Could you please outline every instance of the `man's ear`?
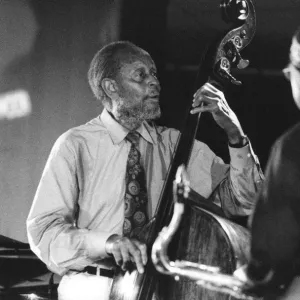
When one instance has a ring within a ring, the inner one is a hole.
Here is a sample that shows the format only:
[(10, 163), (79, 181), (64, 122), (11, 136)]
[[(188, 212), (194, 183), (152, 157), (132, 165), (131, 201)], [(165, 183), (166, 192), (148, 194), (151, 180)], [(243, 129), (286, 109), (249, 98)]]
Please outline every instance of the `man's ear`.
[(102, 89), (103, 89), (106, 94), (109, 98), (114, 98), (116, 95), (118, 90), (117, 86), (117, 82), (116, 84), (115, 80), (108, 78), (104, 78), (101, 82)]

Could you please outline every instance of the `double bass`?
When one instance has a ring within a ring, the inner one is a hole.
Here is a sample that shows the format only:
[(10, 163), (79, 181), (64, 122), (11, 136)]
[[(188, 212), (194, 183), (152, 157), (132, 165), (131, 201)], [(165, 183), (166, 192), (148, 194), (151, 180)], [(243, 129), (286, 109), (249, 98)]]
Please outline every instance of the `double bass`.
[[(231, 274), (238, 265), (247, 262), (247, 250), (249, 246), (249, 236), (246, 229), (230, 221), (227, 226), (220, 226), (221, 218), (224, 225), (227, 221), (221, 208), (190, 189), (184, 216), (178, 231), (173, 239), (170, 249), (170, 257), (201, 264), (217, 266), (221, 272)], [(238, 68), (242, 69), (248, 67), (249, 61), (243, 59), (240, 53), (251, 41), (255, 32), (255, 9), (251, 0), (223, 0), (220, 6), (223, 19), (233, 25), (210, 46), (207, 51), (200, 69), (200, 76), (197, 81), (198, 87), (208, 81), (219, 89), (224, 90), (228, 84), (238, 85), (242, 83), (232, 75), (232, 68)], [(112, 284), (110, 300), (151, 300), (154, 292), (158, 293), (161, 299), (170, 300), (174, 299), (187, 300), (201, 299), (206, 300), (212, 299), (217, 300), (234, 299), (232, 295), (210, 289), (201, 287), (193, 280), (188, 279), (177, 281), (169, 276), (158, 273), (150, 258), (142, 275), (135, 270), (130, 270), (125, 272), (118, 268)], [(181, 131), (162, 191), (156, 213), (145, 229), (139, 236), (147, 244), (148, 252), (148, 257), (151, 257), (152, 246), (162, 229), (170, 222), (173, 212), (173, 184), (178, 168), (183, 165), (187, 166), (197, 131), (201, 114), (193, 115), (189, 113), (192, 103), (190, 103), (184, 127)]]

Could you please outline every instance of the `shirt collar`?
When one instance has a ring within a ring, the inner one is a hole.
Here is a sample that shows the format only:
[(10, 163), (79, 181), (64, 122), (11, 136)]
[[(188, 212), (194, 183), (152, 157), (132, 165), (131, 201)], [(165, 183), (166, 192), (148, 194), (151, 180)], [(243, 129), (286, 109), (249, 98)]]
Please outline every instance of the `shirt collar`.
[[(124, 127), (113, 118), (108, 111), (104, 108), (100, 116), (100, 117), (110, 136), (114, 144), (118, 144), (123, 141), (129, 132), (129, 130)], [(156, 144), (157, 142), (157, 137), (156, 132), (145, 120), (140, 127), (136, 130), (145, 140), (152, 144)]]

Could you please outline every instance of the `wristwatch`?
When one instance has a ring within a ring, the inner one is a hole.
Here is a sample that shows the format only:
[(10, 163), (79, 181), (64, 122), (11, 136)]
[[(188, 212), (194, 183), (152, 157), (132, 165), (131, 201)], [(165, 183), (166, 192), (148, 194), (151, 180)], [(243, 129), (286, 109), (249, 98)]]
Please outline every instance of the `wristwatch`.
[(244, 135), (241, 140), (240, 142), (233, 144), (229, 143), (231, 142), (228, 143), (231, 148), (241, 148), (249, 144), (249, 140), (247, 136), (245, 135)]

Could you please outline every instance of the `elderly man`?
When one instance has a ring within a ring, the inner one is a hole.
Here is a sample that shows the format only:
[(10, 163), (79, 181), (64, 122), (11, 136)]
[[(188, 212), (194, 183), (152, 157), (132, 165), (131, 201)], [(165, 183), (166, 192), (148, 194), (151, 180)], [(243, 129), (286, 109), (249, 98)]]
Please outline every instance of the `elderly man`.
[[(242, 268), (236, 271), (237, 276), (247, 281), (247, 288), (251, 291), (265, 295), (265, 299), (300, 299), (300, 284), (299, 280), (300, 262), (300, 187), (300, 158), (299, 154), (300, 140), (300, 124), (297, 124), (279, 138), (274, 145), (267, 166), (265, 184), (259, 194), (257, 206), (253, 215), (251, 232), (252, 234), (251, 259), (248, 266)], [(292, 92), (296, 106), (300, 109), (300, 27), (293, 36), (290, 52), (290, 60), (288, 66), (283, 70), (284, 74), (291, 84)], [(285, 292), (286, 287), (290, 288)]]
[[(84, 125), (71, 129), (58, 138), (52, 150), (43, 173), (27, 222), (29, 241), (32, 249), (47, 265), (49, 269), (63, 276), (58, 290), (60, 299), (107, 299), (110, 291), (112, 272), (111, 256), (117, 265), (126, 270), (129, 261), (134, 262), (138, 271), (142, 274), (148, 258), (145, 244), (136, 238), (138, 234), (154, 215), (160, 194), (172, 157), (179, 134), (178, 130), (157, 126), (152, 121), (161, 115), (159, 103), (160, 87), (155, 64), (148, 53), (130, 42), (119, 41), (105, 46), (93, 58), (88, 75), (91, 87), (96, 97), (101, 100), (104, 107), (102, 114)], [(191, 113), (206, 111), (212, 113), (217, 123), (224, 129), (228, 136), (231, 165), (227, 165), (204, 144), (198, 141), (194, 145), (188, 169), (192, 179), (192, 187), (206, 199), (213, 193), (228, 216), (237, 215), (247, 215), (253, 210), (255, 194), (261, 182), (262, 176), (257, 160), (236, 116), (229, 107), (222, 93), (210, 84), (206, 84), (196, 92)]]

